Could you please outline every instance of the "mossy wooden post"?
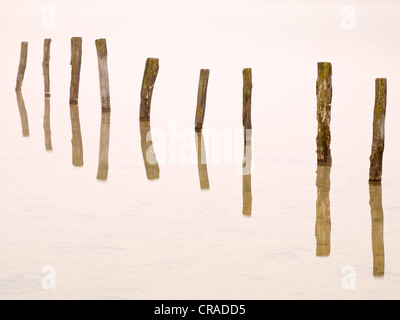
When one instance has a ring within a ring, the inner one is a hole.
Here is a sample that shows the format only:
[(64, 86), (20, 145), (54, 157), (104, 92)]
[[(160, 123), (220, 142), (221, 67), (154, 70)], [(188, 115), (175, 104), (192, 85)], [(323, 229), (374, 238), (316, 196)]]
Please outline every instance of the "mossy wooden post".
[(27, 64), (28, 44), (28, 42), (22, 42), (21, 44), (20, 59), (17, 77), (15, 91), (21, 91), (22, 86), (24, 78), (26, 68)]
[(317, 175), (316, 182), (317, 190), (316, 213), (315, 233), (316, 241), (316, 256), (325, 257), (330, 255), (331, 241), (330, 242), (331, 234), (330, 200), (329, 194), (330, 192), (330, 178), (331, 166), (321, 165), (317, 165)]
[(106, 39), (99, 39), (95, 41), (97, 50), (98, 61), (99, 79), (100, 84), (101, 102), (101, 106), (103, 111), (110, 111), (110, 100), (109, 79), (107, 61), (107, 50)]
[[(252, 84), (252, 69), (250, 68), (247, 68), (243, 69), (243, 112), (242, 116), (243, 120), (243, 126), (245, 130), (248, 129), (252, 129), (251, 114), (251, 107), (252, 89), (253, 85)], [(245, 138), (245, 143), (246, 141), (246, 136)]]
[(139, 121), (140, 125), (141, 146), (142, 154), (144, 162), (147, 178), (149, 180), (154, 180), (159, 179), (160, 171), (156, 157), (152, 141), (150, 121)]
[(382, 202), (382, 189), (381, 185), (370, 184), (369, 189), (370, 197), (371, 219), (372, 225), (371, 236), (372, 240), (373, 260), (373, 277), (383, 277), (384, 275), (385, 264), (384, 247), (384, 237), (383, 226), (384, 216)]
[(140, 111), (140, 115), (139, 117), (141, 121), (150, 121), (150, 112), (152, 95), (155, 83), (159, 68), (159, 59), (155, 58), (148, 58), (146, 62), (143, 78), (141, 90)]
[(316, 85), (317, 105), (318, 134), (316, 139), (317, 145), (317, 161), (319, 165), (332, 165), (331, 151), (330, 149), (331, 139), (330, 125), (331, 117), (332, 87), (332, 67), (331, 63), (325, 62), (320, 62), (318, 65), (318, 77)]
[(197, 151), (198, 169), (199, 178), (200, 182), (200, 186), (201, 190), (209, 190), (210, 188), (207, 167), (206, 156), (204, 142), (202, 131), (195, 131), (196, 135), (196, 147)]
[(201, 69), (200, 72), (199, 84), (198, 89), (197, 104), (195, 120), (195, 130), (198, 132), (202, 130), (203, 126), (206, 105), (206, 101), (208, 82), (210, 70), (208, 69)]
[(45, 145), (46, 151), (53, 151), (51, 138), (50, 119), (50, 99), (49, 97), (45, 97), (45, 106), (44, 117), (43, 126), (45, 138)]
[(387, 80), (384, 78), (379, 78), (375, 80), (375, 104), (374, 108), (373, 129), (373, 137), (371, 151), (370, 161), (369, 182), (372, 183), (380, 183), (382, 174), (383, 155), (384, 149), (385, 127), (386, 102), (387, 88)]
[(43, 67), (44, 84), (44, 88), (45, 98), (50, 98), (50, 70), (49, 66), (50, 58), (50, 49), (51, 39), (45, 39), (44, 42), (44, 50), (42, 67)]
[(20, 116), (22, 129), (22, 133), (23, 137), (29, 137), (29, 126), (27, 113), (23, 96), (21, 91), (17, 91), (16, 93), (17, 97), (17, 102)]
[(81, 68), (82, 48), (82, 38), (78, 37), (73, 37), (71, 40), (71, 74), (70, 97), (70, 104), (78, 104), (79, 92), (80, 72)]
[(252, 212), (252, 199), (251, 176), (252, 154), (252, 129), (246, 129), (245, 132), (244, 155), (242, 167), (242, 180), (243, 202), (242, 215), (250, 217)]
[(108, 176), (108, 160), (109, 148), (110, 126), (110, 114), (111, 114), (109, 110), (102, 110), (101, 122), (100, 141), (99, 157), (98, 168), (97, 179), (101, 181), (106, 181)]

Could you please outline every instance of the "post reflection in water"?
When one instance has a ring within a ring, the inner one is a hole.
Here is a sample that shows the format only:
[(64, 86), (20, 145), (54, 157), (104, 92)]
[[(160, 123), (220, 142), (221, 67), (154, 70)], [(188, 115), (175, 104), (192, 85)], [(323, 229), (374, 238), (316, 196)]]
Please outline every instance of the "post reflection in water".
[(46, 96), (45, 101), (44, 119), (43, 124), (45, 140), (45, 145), (46, 151), (53, 151), (51, 139), (50, 119), (50, 98)]
[(108, 110), (103, 110), (101, 118), (100, 141), (99, 158), (98, 168), (97, 179), (102, 181), (106, 181), (108, 177), (108, 161), (109, 147), (110, 125), (110, 116), (111, 112)]
[(151, 132), (150, 121), (144, 120), (139, 121), (140, 125), (141, 147), (144, 162), (147, 178), (149, 180), (154, 180), (159, 179), (159, 172), (160, 172), (158, 164), (154, 150), (152, 141)]
[(205, 147), (202, 131), (201, 130), (195, 132), (196, 136), (196, 147), (197, 151), (198, 169), (199, 178), (200, 182), (200, 186), (201, 190), (209, 190), (210, 188), (208, 175), (207, 168), (206, 156)]
[(372, 229), (371, 232), (372, 243), (373, 259), (373, 277), (383, 277), (384, 275), (385, 262), (384, 253), (383, 219), (382, 194), (382, 188), (380, 184), (370, 184), (369, 187), (370, 198), (371, 218)]
[(25, 103), (21, 91), (17, 91), (16, 94), (17, 98), (17, 102), (20, 116), (22, 129), (22, 133), (23, 137), (29, 137), (29, 128), (27, 112), (25, 107)]
[(243, 188), (243, 207), (242, 211), (243, 215), (247, 216), (251, 216), (252, 210), (252, 200), (251, 179), (251, 175), (252, 153), (252, 129), (245, 129), (244, 134), (245, 139), (244, 148), (244, 155), (242, 168)]
[(322, 257), (326, 257), (330, 255), (331, 243), (330, 244), (331, 230), (330, 203), (329, 192), (330, 194), (330, 178), (331, 166), (317, 165), (317, 175), (316, 182), (317, 190), (316, 213), (316, 223), (315, 227), (316, 245), (316, 256)]
[(72, 160), (73, 166), (75, 166), (79, 167), (83, 166), (83, 149), (81, 132), (79, 116), (79, 108), (78, 104), (71, 103), (70, 106), (70, 112), (72, 132)]

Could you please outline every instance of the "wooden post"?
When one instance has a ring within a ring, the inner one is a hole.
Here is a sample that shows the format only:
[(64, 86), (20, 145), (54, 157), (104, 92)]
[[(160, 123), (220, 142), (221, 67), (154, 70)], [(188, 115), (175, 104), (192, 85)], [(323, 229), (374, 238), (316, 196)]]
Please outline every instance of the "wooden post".
[(330, 255), (331, 240), (330, 242), (331, 232), (330, 202), (329, 192), (330, 194), (330, 178), (331, 166), (321, 165), (317, 165), (317, 175), (316, 182), (317, 190), (316, 213), (315, 235), (316, 239), (316, 256), (323, 257)]
[(375, 104), (374, 108), (373, 131), (373, 137), (371, 151), (370, 161), (369, 182), (378, 184), (381, 182), (382, 172), (383, 155), (384, 149), (385, 127), (386, 102), (387, 88), (387, 80), (383, 78), (379, 78), (375, 80)]
[(101, 181), (106, 181), (108, 176), (108, 160), (109, 148), (110, 126), (110, 111), (103, 109), (101, 119), (100, 143), (98, 168), (97, 179)]
[(195, 130), (197, 131), (201, 131), (203, 127), (204, 117), (205, 115), (206, 101), (208, 82), (210, 70), (208, 69), (201, 69), (200, 72), (200, 76), (198, 89), (197, 104), (195, 120)]
[(332, 162), (330, 146), (331, 140), (330, 124), (331, 116), (332, 87), (332, 67), (331, 63), (325, 62), (320, 62), (318, 65), (318, 77), (316, 85), (317, 105), (318, 134), (316, 139), (317, 145), (317, 162), (321, 165), (331, 165)]
[(382, 189), (381, 185), (376, 185), (370, 184), (369, 188), (370, 198), (371, 217), (372, 227), (371, 235), (372, 239), (373, 261), (373, 276), (378, 277), (384, 277), (385, 262), (384, 251), (384, 246), (383, 225), (384, 215), (382, 205)]
[(155, 58), (148, 58), (146, 62), (142, 84), (141, 90), (140, 113), (140, 117), (139, 115), (140, 120), (145, 121), (150, 121), (150, 113), (152, 94), (159, 68), (159, 59)]
[(16, 85), (15, 91), (21, 91), (22, 85), (24, 78), (27, 62), (28, 47), (28, 43), (26, 42), (22, 42), (21, 44), (20, 59), (18, 72), (17, 76)]
[(200, 186), (201, 190), (209, 190), (210, 188), (207, 169), (206, 156), (204, 142), (202, 131), (201, 130), (196, 132), (196, 147), (197, 151), (198, 169), (199, 178), (200, 182)]
[(50, 99), (49, 97), (45, 97), (45, 104), (44, 117), (43, 126), (45, 138), (45, 145), (46, 151), (53, 151), (51, 139), (50, 118)]
[(25, 104), (21, 90), (16, 92), (17, 98), (17, 102), (20, 116), (22, 129), (22, 133), (23, 137), (29, 137), (29, 126), (27, 112), (25, 106)]
[(252, 153), (252, 129), (245, 129), (244, 157), (243, 160), (242, 171), (243, 205), (242, 214), (246, 216), (251, 216), (252, 210), (252, 198), (251, 179), (251, 175)]
[(82, 38), (78, 37), (73, 37), (71, 40), (71, 74), (70, 97), (70, 104), (78, 104), (79, 92), (80, 72), (81, 68), (82, 48)]
[(74, 103), (70, 103), (70, 112), (72, 132), (72, 160), (73, 166), (81, 167), (84, 164), (83, 159), (83, 149), (81, 132), (79, 114), (79, 108), (78, 104)]
[(107, 50), (106, 39), (99, 39), (95, 41), (97, 50), (98, 62), (99, 77), (100, 85), (101, 101), (102, 111), (106, 111), (110, 110), (110, 99), (109, 80), (107, 60)]
[(243, 69), (243, 115), (242, 113), (243, 121), (243, 125), (245, 130), (248, 129), (252, 129), (251, 114), (251, 108), (252, 84), (252, 69), (250, 68), (245, 68), (247, 69)]
[(151, 132), (150, 121), (139, 121), (140, 125), (141, 146), (142, 152), (146, 173), (148, 180), (155, 180), (159, 178), (159, 172), (160, 172), (158, 164), (154, 150), (152, 141)]
[(50, 54), (50, 49), (51, 39), (45, 39), (44, 42), (44, 50), (42, 67), (43, 67), (44, 84), (44, 88), (45, 98), (50, 98), (50, 77), (49, 73), (50, 69), (49, 70)]

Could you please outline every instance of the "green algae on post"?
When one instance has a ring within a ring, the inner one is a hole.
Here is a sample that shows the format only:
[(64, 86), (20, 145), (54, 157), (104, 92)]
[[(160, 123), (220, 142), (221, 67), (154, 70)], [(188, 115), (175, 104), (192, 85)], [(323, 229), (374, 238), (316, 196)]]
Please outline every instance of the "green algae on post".
[(44, 46), (43, 61), (42, 66), (43, 70), (44, 82), (44, 90), (45, 98), (50, 98), (50, 76), (49, 74), (50, 70), (49, 66), (50, 58), (50, 49), (51, 39), (45, 39), (44, 42)]
[(21, 91), (22, 85), (24, 78), (26, 68), (27, 64), (28, 44), (28, 42), (22, 42), (21, 44), (20, 59), (17, 77), (15, 91)]
[(195, 130), (197, 131), (201, 131), (203, 127), (204, 117), (205, 115), (206, 101), (208, 82), (210, 70), (208, 69), (201, 69), (200, 72), (199, 84), (198, 89), (197, 104), (195, 120)]
[(372, 183), (381, 183), (383, 159), (385, 132), (386, 97), (387, 93), (387, 80), (384, 78), (379, 78), (375, 80), (375, 104), (374, 108), (373, 129), (373, 137), (371, 151), (370, 161), (369, 182)]
[(82, 50), (82, 38), (78, 37), (73, 37), (71, 40), (71, 74), (70, 97), (70, 104), (78, 104), (79, 92), (80, 72), (81, 68)]
[(102, 110), (110, 110), (110, 99), (109, 80), (107, 60), (107, 50), (106, 39), (99, 39), (95, 41), (96, 45), (98, 60), (99, 79), (100, 85), (101, 102), (101, 106)]
[(152, 95), (156, 79), (159, 69), (159, 59), (155, 58), (148, 58), (146, 62), (143, 78), (141, 90), (140, 111), (139, 119), (143, 121), (150, 121), (150, 112)]
[(317, 105), (318, 134), (316, 139), (317, 145), (317, 160), (319, 165), (331, 165), (332, 162), (330, 146), (331, 140), (330, 124), (331, 116), (332, 87), (332, 67), (331, 63), (325, 62), (320, 62), (318, 65), (318, 77), (316, 85)]
[(253, 88), (252, 81), (252, 69), (250, 68), (247, 68), (243, 69), (243, 114), (242, 112), (243, 123), (244, 129), (252, 129), (251, 116), (251, 106), (252, 86)]

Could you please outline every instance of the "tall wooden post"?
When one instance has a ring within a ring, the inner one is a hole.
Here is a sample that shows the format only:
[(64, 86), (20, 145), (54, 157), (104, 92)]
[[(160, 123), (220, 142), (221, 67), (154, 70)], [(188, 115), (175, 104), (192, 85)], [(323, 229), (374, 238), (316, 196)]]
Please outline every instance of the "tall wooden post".
[(198, 89), (197, 104), (195, 120), (195, 130), (197, 131), (201, 131), (203, 127), (204, 117), (205, 115), (206, 101), (208, 82), (210, 70), (208, 69), (201, 69), (200, 72), (200, 76)]
[(139, 115), (141, 121), (150, 121), (150, 112), (152, 95), (156, 79), (159, 69), (159, 59), (155, 58), (147, 58), (142, 84), (141, 90), (140, 111), (140, 117)]
[(369, 182), (372, 183), (380, 183), (382, 175), (383, 154), (384, 150), (385, 130), (386, 100), (387, 90), (387, 80), (383, 78), (379, 78), (375, 80), (375, 104), (374, 108), (373, 131), (373, 137), (371, 151), (370, 161)]
[(101, 102), (102, 110), (105, 111), (110, 110), (110, 97), (109, 80), (107, 60), (107, 50), (106, 39), (96, 39), (96, 44), (98, 60), (99, 80), (100, 84)]
[(27, 42), (22, 42), (21, 44), (20, 59), (17, 77), (15, 91), (19, 92), (21, 90), (24, 78), (26, 68), (27, 64), (28, 44)]
[(44, 42), (44, 50), (42, 67), (43, 67), (44, 84), (44, 88), (45, 98), (50, 98), (50, 69), (49, 65), (50, 59), (50, 49), (51, 39), (45, 39)]
[(79, 93), (80, 73), (81, 68), (82, 50), (82, 38), (78, 37), (73, 37), (71, 40), (71, 74), (70, 97), (70, 104), (78, 104)]
[(330, 130), (331, 112), (332, 90), (332, 67), (331, 63), (321, 62), (318, 65), (318, 77), (316, 86), (317, 100), (317, 110), (318, 130), (318, 134), (316, 139), (317, 145), (317, 160), (319, 165), (331, 165), (332, 162), (330, 146), (331, 142), (331, 134)]
[(252, 84), (252, 69), (250, 68), (245, 68), (247, 69), (243, 69), (243, 112), (242, 116), (243, 120), (243, 126), (245, 130), (248, 129), (252, 129), (251, 114), (251, 107), (252, 89), (253, 85)]

